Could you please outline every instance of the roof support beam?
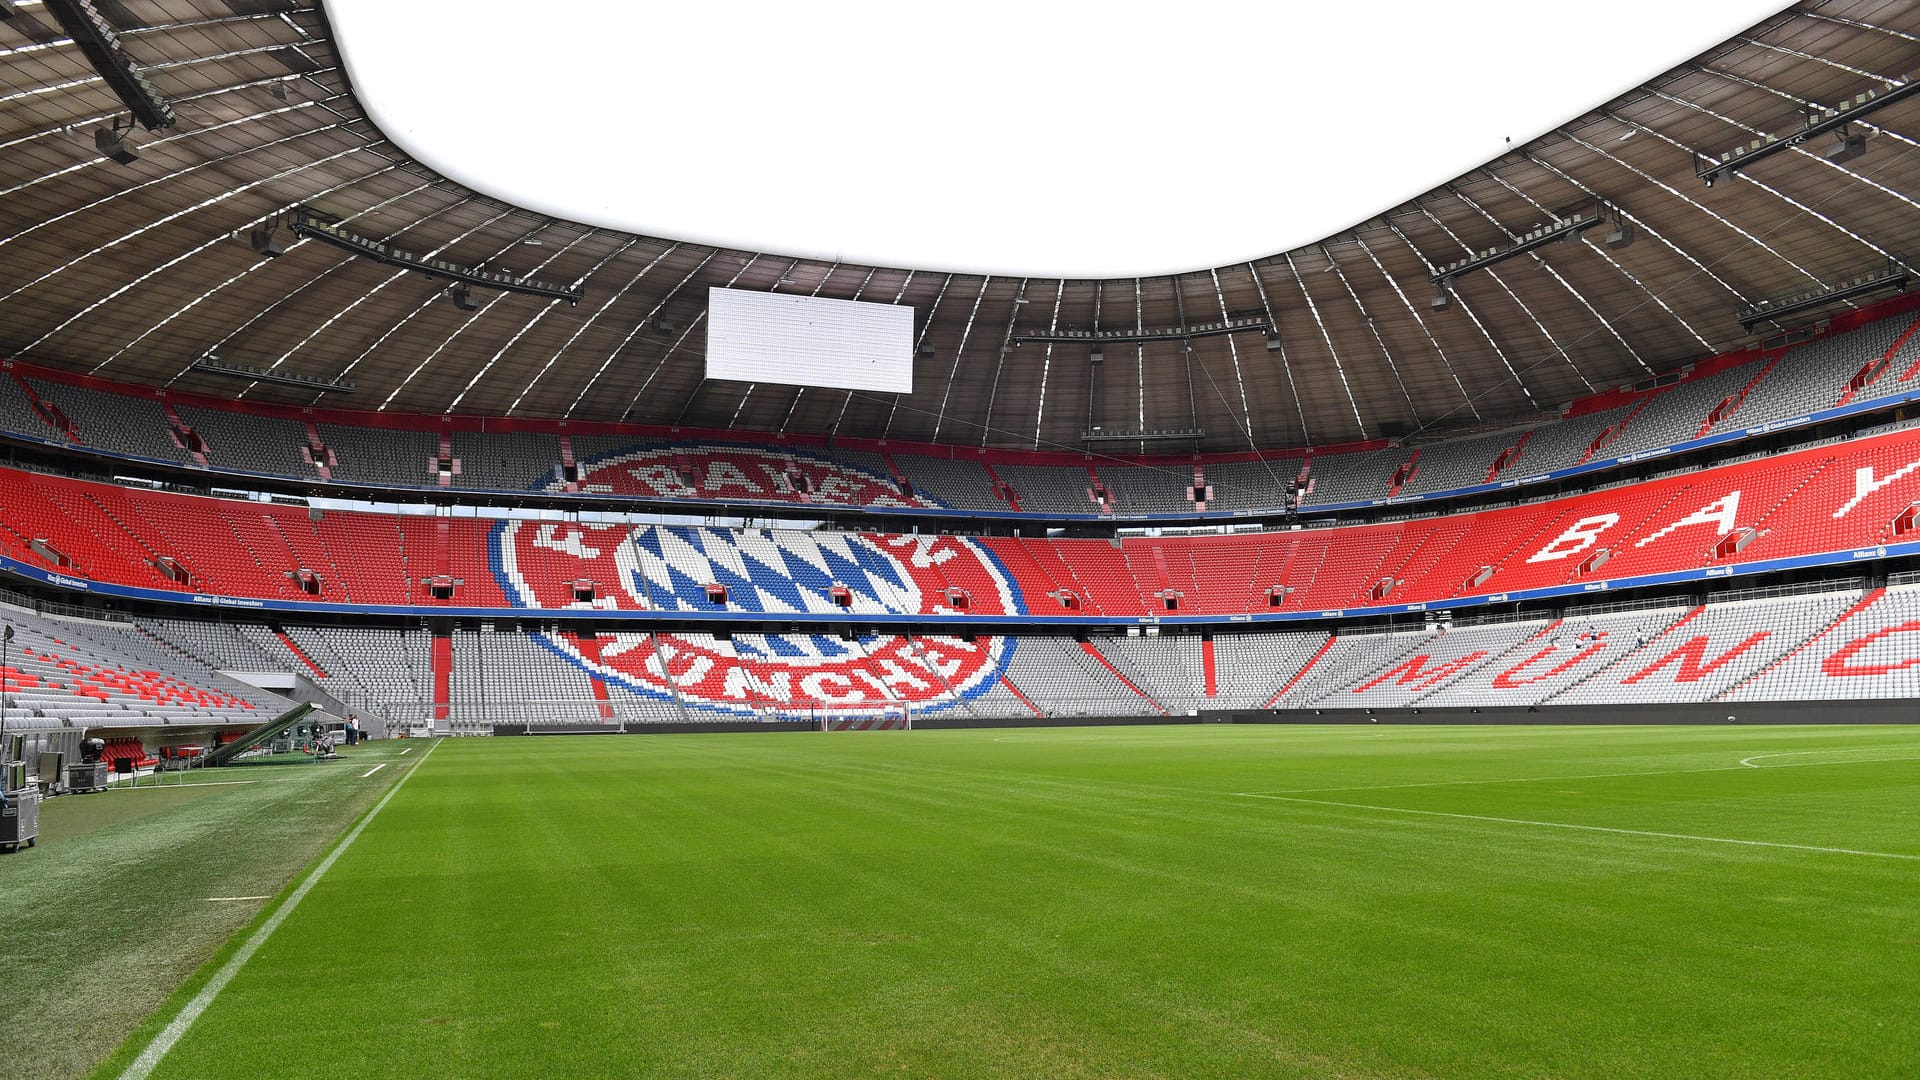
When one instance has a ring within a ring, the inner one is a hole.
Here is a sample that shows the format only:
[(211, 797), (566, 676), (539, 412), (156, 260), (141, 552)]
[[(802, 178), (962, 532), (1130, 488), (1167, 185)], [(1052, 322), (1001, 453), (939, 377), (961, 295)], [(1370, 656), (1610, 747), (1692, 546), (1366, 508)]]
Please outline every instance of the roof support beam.
[[(331, 327), (390, 286), (406, 276), (405, 271), (397, 271), (340, 309), (284, 352), (267, 369), (276, 369)], [(510, 208), (502, 210), (457, 235), (434, 251), (446, 250), (513, 213)], [(338, 374), (347, 375), (368, 354), (364, 352)]]
[(994, 374), (981, 427), (980, 446), (985, 447), (993, 430), (993, 410), (996, 402), (998, 388), (1007, 358), (1013, 348), (1014, 327), (1021, 312), (1021, 307), (1029, 301), (1026, 294), (1030, 279), (1022, 278), (1017, 289), (1015, 300), (1011, 305), (1001, 345), (997, 351)]
[(1379, 332), (1376, 324), (1338, 262), (1327, 245), (1322, 243), (1319, 250), (1328, 263), (1328, 269), (1340, 282), (1386, 362), (1407, 407), (1408, 414), (1416, 424), (1420, 423), (1420, 411), (1401, 374), (1399, 365)]
[[(583, 320), (570, 336), (552, 353), (534, 376), (529, 380), (506, 410), (506, 415), (513, 416), (527, 396), (583, 334), (587, 332), (612, 305), (625, 296), (663, 259), (679, 249), (677, 242), (664, 248), (648, 261), (620, 289), (612, 291), (606, 300), (587, 319)], [(621, 255), (634, 244), (621, 248)]]
[[(692, 318), (667, 347), (648, 380), (639, 390), (623, 415), (623, 420), (631, 415), (652, 379), (663, 370), (667, 360), (677, 354), (691, 335), (704, 321), (708, 313), (706, 304), (702, 303), (700, 312)], [(682, 423), (695, 400), (708, 381), (703, 372), (684, 402), (673, 420), (674, 424)], [(765, 256), (761, 254), (753, 254), (745, 259), (733, 275), (724, 283), (723, 288), (732, 288), (755, 263)]]
[[(1416, 306), (1413, 305), (1392, 274), (1388, 272), (1377, 255), (1362, 237), (1356, 236), (1355, 242), (1366, 255), (1376, 270), (1387, 283), (1419, 327), (1443, 365), (1461, 397), (1462, 403), (1477, 422), (1481, 417), (1474, 398), (1466, 389), (1451, 359)], [(1458, 406), (1441, 411), (1440, 417), (1445, 417), (1455, 411)], [(1371, 326), (1371, 316), (1367, 316)]]
[(1310, 313), (1328, 350), (1355, 419), (1358, 438), (1364, 440), (1369, 437), (1363, 417), (1335, 345), (1318, 307), (1307, 288), (1295, 262), (1289, 252), (1284, 258), (1297, 286), (1306, 302)]
[(936, 443), (945, 420), (953, 386), (957, 378), (959, 368), (986, 293), (993, 279), (990, 274), (982, 278), (980, 290), (977, 294), (963, 330), (959, 346), (956, 350), (930, 440)]
[[(1505, 352), (1470, 305), (1463, 298), (1460, 302), (1461, 311), (1472, 321), (1528, 402), (1535, 409), (1541, 408), (1539, 403)], [(1389, 222), (1387, 227), (1422, 263), (1431, 267), (1431, 263), (1399, 226)], [(1482, 391), (1481, 396), (1491, 393), (1494, 388), (1490, 387)]]
[(1284, 334), (1277, 329), (1279, 324), (1266, 286), (1259, 273), (1259, 263), (1249, 262), (1247, 266), (1269, 320), (1277, 328), (1267, 341), (1267, 351), (1277, 359), (1286, 380), (1300, 426), (1302, 442), (1310, 445), (1312, 441), (1309, 426), (1292, 368), (1286, 353)]
[[(915, 363), (917, 369), (920, 359), (932, 356), (932, 346), (929, 340), (935, 318), (953, 283), (954, 275), (948, 274), (944, 278), (916, 342)], [(890, 431), (901, 402), (902, 394), (896, 392), (891, 394), (886, 421), (882, 428), (882, 435)], [(850, 390), (841, 410), (841, 420), (845, 417), (846, 409), (856, 392)], [(904, 294), (911, 279), (911, 274), (908, 281), (903, 283), (896, 304)]]
[(52, 14), (114, 95), (130, 110), (133, 118), (149, 131), (163, 130), (174, 126), (175, 118), (170, 101), (146, 78), (142, 66), (134, 62), (121, 47), (118, 34), (89, 0), (46, 0), (45, 8)]
[[(1033, 447), (1038, 450), (1042, 441), (1042, 435), (1054, 346), (1048, 343), (1043, 352), (1042, 371), (1036, 406)], [(1048, 327), (1057, 328), (1065, 290), (1065, 280), (1056, 279), (1056, 290)]]
[(300, 204), (267, 219), (265, 227), (269, 233), (282, 223), (298, 237), (317, 240), (384, 265), (390, 265), (463, 284), (478, 285), (503, 292), (517, 292), (576, 305), (583, 296), (577, 286), (561, 286), (531, 278), (466, 266), (401, 249), (385, 241), (356, 234), (341, 228), (332, 215), (305, 204)]
[[(564, 414), (564, 418), (572, 418), (594, 386), (642, 329), (652, 324), (654, 319), (676, 293), (704, 269), (720, 252), (711, 250), (673, 286), (669, 288), (644, 316), (634, 322), (628, 331), (603, 359), (600, 365), (582, 386)], [(676, 244), (663, 252), (636, 277), (636, 281), (661, 260), (679, 250), (680, 245)], [(664, 355), (647, 378), (649, 384), (666, 360)]]
[[(1589, 247), (1624, 277), (1645, 294), (1647, 299), (1669, 315), (1705, 350), (1711, 351), (1712, 345), (1657, 292), (1631, 271), (1608, 250), (1586, 241)], [(1657, 243), (1684, 259), (1691, 259), (1667, 238), (1624, 207), (1617, 205), (1613, 208), (1620, 217), (1620, 222), (1651, 238)], [(1584, 183), (1546, 160), (1530, 153), (1522, 153), (1526, 160), (1547, 171), (1574, 187), (1589, 194), (1594, 194)], [(1696, 263), (1696, 269), (1705, 273), (1724, 288), (1726, 284)], [(1641, 305), (1634, 305), (1628, 308), (1629, 313)]]
[[(1601, 316), (1596, 307), (1557, 270), (1536, 251), (1528, 255), (1535, 265), (1541, 268), (1591, 315), (1600, 329), (1611, 335), (1626, 353), (1649, 375), (1654, 371), (1609, 320)], [(1455, 190), (1456, 196), (1479, 213), (1491, 224), (1505, 232), (1511, 233), (1491, 212), (1463, 192)], [(1497, 174), (1488, 174), (1499, 184), (1533, 206), (1538, 212), (1549, 213), (1542, 205)], [(1580, 246), (1588, 250), (1600, 250), (1582, 235)]]
[(1911, 270), (1896, 262), (1890, 262), (1884, 269), (1864, 274), (1834, 286), (1782, 298), (1765, 300), (1739, 311), (1739, 319), (1744, 332), (1751, 333), (1755, 325), (1763, 321), (1770, 322), (1783, 329), (1789, 328), (1782, 321), (1794, 315), (1816, 310), (1841, 302), (1883, 291), (1905, 291), (1912, 277)]
[[(1535, 327), (1553, 350), (1540, 363), (1557, 356), (1564, 362), (1589, 393), (1598, 388), (1578, 367), (1566, 346), (1501, 275), (1490, 270), (1487, 275), (1506, 294)], [(1423, 205), (1420, 210), (1430, 221), (1464, 249), (1469, 247), (1450, 227)], [(1463, 203), (1472, 206), (1449, 186), (1447, 193)]]
[[(341, 258), (338, 262), (295, 288), (287, 290), (271, 303), (237, 325), (210, 346), (210, 351), (219, 351), (233, 339), (260, 321), (273, 315), (284, 306), (300, 298), (310, 289), (321, 284), (337, 271), (355, 262), (350, 258)], [(433, 189), (437, 182), (430, 180), (418, 186), (368, 207), (354, 216), (366, 216), (391, 204)], [(466, 204), (471, 199), (460, 199), (439, 208), (409, 223), (401, 232), (427, 224), (452, 209)], [(216, 289), (223, 288), (262, 268), (273, 264), (273, 258), (263, 258)], [(184, 368), (166, 383), (169, 387), (188, 372)], [(95, 367), (94, 374), (114, 358), (110, 357), (108, 361)], [(265, 370), (274, 370), (277, 362)], [(392, 164), (388, 169), (400, 167)]]

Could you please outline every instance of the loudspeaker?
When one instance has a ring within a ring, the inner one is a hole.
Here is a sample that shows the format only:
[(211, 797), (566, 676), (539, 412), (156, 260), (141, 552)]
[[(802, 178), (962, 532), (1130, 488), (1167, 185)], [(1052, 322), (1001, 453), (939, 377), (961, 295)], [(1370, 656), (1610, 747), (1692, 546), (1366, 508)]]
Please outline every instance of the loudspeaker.
[(1631, 245), (1635, 238), (1635, 233), (1631, 225), (1624, 223), (1619, 223), (1614, 230), (1608, 233), (1604, 239), (1605, 246), (1611, 249), (1621, 249)]
[(249, 234), (250, 245), (255, 252), (270, 257), (278, 257), (286, 252), (287, 246), (274, 232), (264, 229), (254, 229)]
[(130, 165), (139, 159), (138, 149), (126, 141), (123, 133), (117, 132), (110, 127), (104, 127), (96, 130), (95, 135), (96, 148), (101, 155), (122, 165)]
[(454, 306), (459, 310), (465, 312), (477, 311), (479, 306), (472, 297), (469, 288), (463, 284), (452, 289), (450, 293)]

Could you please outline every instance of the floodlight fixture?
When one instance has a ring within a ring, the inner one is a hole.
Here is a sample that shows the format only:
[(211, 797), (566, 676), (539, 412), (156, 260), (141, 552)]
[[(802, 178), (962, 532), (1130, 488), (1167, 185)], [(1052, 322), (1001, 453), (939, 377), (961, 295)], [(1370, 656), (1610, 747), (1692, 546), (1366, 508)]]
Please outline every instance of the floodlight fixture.
[(103, 157), (122, 165), (131, 165), (139, 159), (139, 149), (128, 140), (133, 122), (130, 117), (124, 126), (117, 121), (111, 121), (106, 125), (96, 129), (94, 137), (96, 148)]
[(535, 296), (577, 304), (584, 295), (578, 283), (560, 284), (515, 275), (511, 273), (457, 264), (425, 254), (399, 248), (385, 240), (358, 234), (347, 230), (340, 216), (307, 204), (299, 204), (268, 217), (261, 227), (270, 230), (284, 224), (296, 237), (316, 240), (385, 265), (391, 265), (464, 284)]
[(1249, 315), (1205, 322), (1135, 329), (1088, 329), (1066, 328), (1015, 334), (1009, 339), (1014, 346), (1030, 343), (1092, 343), (1119, 343), (1142, 344), (1161, 341), (1188, 341), (1192, 339), (1259, 331), (1271, 336), (1278, 332), (1269, 317)]
[(1884, 80), (1886, 85), (1861, 92), (1828, 108), (1816, 108), (1806, 114), (1801, 129), (1784, 136), (1761, 134), (1716, 156), (1694, 154), (1696, 175), (1710, 188), (1719, 177), (1732, 175), (1786, 149), (1803, 145), (1823, 134), (1834, 131), (1838, 136), (1839, 144), (1824, 153), (1828, 160), (1839, 163), (1857, 158), (1865, 153), (1865, 136), (1850, 132), (1850, 124), (1877, 110), (1920, 92), (1920, 76), (1909, 75), (1902, 78)]
[(1889, 259), (1882, 265), (1855, 275), (1837, 283), (1785, 296), (1765, 299), (1739, 310), (1737, 316), (1744, 333), (1751, 333), (1758, 323), (1768, 322), (1785, 328), (1788, 318), (1878, 292), (1905, 292), (1913, 276), (1906, 266), (1897, 259)]
[(1836, 140), (1827, 150), (1825, 156), (1830, 163), (1841, 164), (1855, 159), (1865, 154), (1865, 136), (1843, 128), (1836, 133)]
[[(1600, 198), (1586, 200), (1574, 209), (1553, 214), (1550, 221), (1512, 237), (1506, 244), (1472, 252), (1448, 264), (1437, 266), (1429, 273), (1429, 280), (1443, 291), (1448, 289), (1453, 278), (1474, 271), (1484, 269), (1558, 241), (1570, 239), (1608, 220), (1618, 221), (1618, 212)], [(1433, 307), (1440, 309), (1446, 306), (1437, 296)]]

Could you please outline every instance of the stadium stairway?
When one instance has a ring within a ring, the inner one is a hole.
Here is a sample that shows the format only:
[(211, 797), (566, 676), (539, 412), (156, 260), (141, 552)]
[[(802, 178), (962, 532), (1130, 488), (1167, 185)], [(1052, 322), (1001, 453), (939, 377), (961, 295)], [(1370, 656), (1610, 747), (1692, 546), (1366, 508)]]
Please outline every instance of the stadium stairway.
[(1737, 681), (1715, 696), (1715, 700), (1725, 700), (1736, 696), (1743, 687), (1763, 679), (1821, 641), (1836, 633), (1842, 626), (1876, 605), (1886, 594), (1886, 588), (1876, 588), (1869, 591), (1856, 603), (1847, 609), (1817, 633), (1783, 654), (1757, 671)]

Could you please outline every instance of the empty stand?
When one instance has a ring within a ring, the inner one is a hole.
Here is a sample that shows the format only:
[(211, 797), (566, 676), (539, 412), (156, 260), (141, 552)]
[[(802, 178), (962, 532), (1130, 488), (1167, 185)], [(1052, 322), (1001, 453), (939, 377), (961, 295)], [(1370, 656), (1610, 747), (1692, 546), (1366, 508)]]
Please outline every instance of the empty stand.
[(0, 429), (33, 439), (63, 443), (68, 441), (64, 432), (58, 431), (43, 418), (28, 395), (27, 385), (14, 376), (11, 371), (0, 371)]
[(1902, 698), (1920, 701), (1920, 585), (1899, 585), (1869, 596), (1817, 636), (1722, 694), (1723, 701), (1785, 700), (1838, 700), (1858, 698)]
[(33, 720), (88, 730), (119, 728), (180, 728), (183, 733), (223, 726), (256, 724), (291, 706), (287, 701), (228, 678), (127, 625), (49, 619), (9, 607), (0, 613), (16, 633), (8, 652), (6, 679), (9, 722)]
[(552, 482), (561, 463), (560, 445), (556, 435), (535, 433), (482, 433), (456, 432), (451, 437), (453, 458), (458, 462), (457, 487), (499, 490), (525, 490)]
[(1520, 440), (1521, 432), (1513, 431), (1427, 444), (1423, 444), (1414, 475), (1395, 492), (1402, 496), (1418, 495), (1485, 484), (1504, 453)]
[(1665, 632), (1549, 701), (1559, 704), (1629, 704), (1643, 702), (1695, 702), (1712, 700), (1817, 634), (1861, 598), (1856, 592), (1739, 601), (1709, 605), (1676, 622)]
[[(1559, 586), (1872, 547), (1901, 539), (1901, 519), (1920, 498), (1920, 430), (1907, 428), (1787, 454), (1511, 507), (1364, 525), (1237, 534), (1103, 539), (991, 537), (972, 540), (810, 530), (542, 524), (331, 511), (120, 487), (0, 468), (0, 549), (16, 558), (104, 582), (181, 592), (390, 605), (654, 607), (671, 610), (835, 614), (1007, 610), (1018, 599), (1028, 612), (1132, 617), (1330, 611)], [(516, 596), (509, 602), (494, 548), (512, 542)], [(600, 590), (583, 601), (562, 586), (585, 577)], [(711, 584), (727, 590), (727, 603), (717, 609), (705, 592)]]
[[(1098, 476), (1110, 494), (1115, 512), (1126, 515), (1152, 514), (1156, 515), (1193, 513), (1195, 509), (1190, 490), (1193, 484), (1191, 467), (1123, 465), (1102, 462), (1097, 465)], [(1269, 484), (1262, 489), (1270, 506), (1275, 489)]]
[[(1499, 479), (1523, 479), (1592, 461), (1655, 450), (1717, 431), (1737, 431), (1835, 406), (1920, 395), (1920, 336), (1910, 312), (1886, 317), (1613, 404), (1524, 429), (1400, 447), (1280, 453), (1266, 461), (1172, 457), (1135, 463), (1064, 462), (1000, 449), (962, 458), (928, 447), (794, 450), (769, 442), (668, 441), (660, 432), (568, 434), (574, 461), (585, 471), (612, 453), (644, 454), (663, 470), (641, 485), (612, 470), (589, 493), (672, 498), (896, 506), (904, 501), (903, 483), (938, 504), (981, 512), (1042, 514), (1184, 514), (1193, 511), (1191, 470), (1198, 465), (1211, 492), (1207, 512), (1280, 511), (1304, 464), (1308, 507), (1442, 493)], [(158, 399), (151, 389), (53, 375), (22, 363), (0, 382), (0, 428), (40, 441), (69, 442), (61, 426), (71, 424), (78, 447), (219, 470), (392, 486), (519, 490), (551, 482), (575, 490), (579, 480), (556, 476), (565, 455), (559, 430), (537, 431), (537, 420), (506, 430), (476, 429), (482, 422), (383, 414), (359, 424), (352, 413), (315, 410), (316, 416), (175, 394)], [(442, 475), (428, 463), (441, 460), (443, 444), (448, 471)], [(1087, 491), (1097, 485), (1108, 496), (1104, 506)]]
[(909, 453), (896, 453), (891, 456), (916, 492), (930, 497), (948, 506), (964, 509), (1006, 511), (1009, 505), (994, 495), (992, 480), (981, 465), (972, 461), (931, 457)]
[(1392, 491), (1396, 474), (1412, 454), (1409, 450), (1397, 446), (1374, 450), (1314, 455), (1310, 460), (1309, 482), (1310, 489), (1302, 500), (1302, 505), (1330, 505), (1386, 498)]
[(1654, 393), (1626, 424), (1623, 431), (1605, 446), (1604, 453), (1610, 456), (1621, 456), (1660, 448), (1701, 437), (1710, 428), (1710, 416), (1723, 402), (1736, 397), (1747, 384), (1760, 375), (1764, 362), (1756, 361), (1703, 377), (1692, 379)]
[(224, 469), (310, 479), (316, 476), (314, 467), (299, 451), (308, 442), (305, 424), (286, 419), (233, 410), (208, 408), (183, 404), (174, 407), (180, 419), (200, 436), (206, 444), (205, 456), (210, 464)]
[(194, 463), (190, 451), (176, 442), (164, 405), (151, 397), (112, 393), (47, 380), (29, 379), (28, 384), (43, 402), (55, 405), (73, 425), (75, 438), (83, 445), (109, 452), (187, 464)]
[(342, 481), (404, 487), (431, 487), (430, 463), (439, 450), (438, 436), (427, 432), (362, 427), (355, 425), (320, 423), (315, 425), (318, 436), (335, 452), (334, 478)]

